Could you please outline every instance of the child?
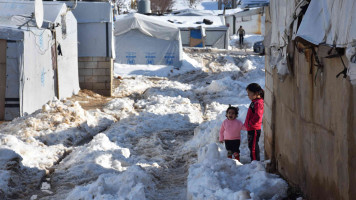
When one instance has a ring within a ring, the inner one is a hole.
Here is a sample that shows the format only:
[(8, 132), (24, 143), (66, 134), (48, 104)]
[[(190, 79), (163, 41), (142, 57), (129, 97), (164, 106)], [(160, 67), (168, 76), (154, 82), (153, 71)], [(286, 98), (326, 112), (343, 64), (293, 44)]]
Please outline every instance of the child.
[(252, 101), (249, 107), (244, 125), (246, 128), (248, 132), (248, 146), (250, 150), (250, 153), (251, 161), (255, 160), (259, 161), (260, 160), (260, 156), (259, 147), (258, 143), (261, 132), (262, 118), (264, 110), (264, 91), (261, 87), (261, 86), (256, 83), (252, 83), (248, 85), (246, 89), (248, 94), (249, 99)]
[(239, 150), (241, 135), (241, 133), (240, 133), (243, 128), (243, 123), (239, 120), (235, 119), (237, 118), (239, 109), (236, 107), (232, 107), (230, 104), (227, 110), (226, 115), (227, 119), (223, 121), (220, 131), (219, 135), (220, 135), (219, 139), (220, 143), (221, 143), (225, 142), (225, 146), (228, 152), (228, 158), (232, 158), (233, 154), (235, 159), (239, 160), (239, 156), (240, 150)]

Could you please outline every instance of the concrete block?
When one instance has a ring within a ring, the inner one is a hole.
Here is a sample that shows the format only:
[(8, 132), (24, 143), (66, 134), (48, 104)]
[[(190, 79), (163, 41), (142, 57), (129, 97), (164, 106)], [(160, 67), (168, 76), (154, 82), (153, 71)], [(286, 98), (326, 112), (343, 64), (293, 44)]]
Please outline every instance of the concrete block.
[(95, 92), (101, 95), (106, 96), (111, 96), (111, 90), (110, 90), (104, 89), (106, 90), (92, 90)]
[(86, 62), (83, 62), (79, 61), (78, 64), (78, 68), (80, 69), (84, 69), (86, 64)]
[(99, 76), (106, 75), (106, 69), (93, 69), (93, 75)]
[(98, 62), (98, 68), (110, 68), (111, 67), (110, 62)]
[(93, 88), (93, 83), (82, 82), (81, 84), (80, 82), (80, 88), (83, 89), (87, 89), (92, 90)]
[(105, 61), (103, 62), (107, 61), (106, 57), (92, 57), (92, 60), (95, 61), (100, 62)]
[(110, 83), (105, 83), (105, 88), (107, 89), (111, 89), (112, 88), (112, 84)]
[(91, 69), (79, 69), (79, 75), (82, 76), (92, 76), (93, 74), (93, 70)]
[(85, 76), (85, 82), (92, 83), (94, 83), (98, 82), (98, 77), (93, 75), (94, 76)]
[(273, 115), (271, 107), (267, 106), (266, 105), (265, 103), (264, 110), (264, 116), (265, 122), (266, 120), (268, 124), (272, 124), (272, 113)]
[(80, 62), (87, 62), (92, 61), (92, 57), (79, 57), (78, 60)]
[(110, 76), (105, 75), (103, 76), (97, 76), (98, 82), (109, 83), (110, 83), (111, 79), (110, 81)]
[(265, 82), (265, 87), (269, 89), (271, 91), (273, 91), (273, 75), (270, 73), (266, 71), (265, 76), (265, 80), (266, 84)]
[(83, 67), (86, 68), (88, 68), (93, 69), (98, 68), (98, 62), (93, 61), (91, 62), (82, 62), (85, 63)]
[(106, 74), (104, 75), (112, 76), (112, 70), (110, 69), (106, 69)]
[(265, 105), (267, 105), (271, 108), (273, 104), (273, 96), (272, 91), (269, 91), (271, 90), (267, 88), (263, 91), (265, 91), (265, 95), (264, 99)]
[(107, 89), (105, 87), (105, 83), (93, 83), (93, 89), (96, 90), (102, 90)]
[(79, 82), (85, 82), (85, 76), (79, 76)]

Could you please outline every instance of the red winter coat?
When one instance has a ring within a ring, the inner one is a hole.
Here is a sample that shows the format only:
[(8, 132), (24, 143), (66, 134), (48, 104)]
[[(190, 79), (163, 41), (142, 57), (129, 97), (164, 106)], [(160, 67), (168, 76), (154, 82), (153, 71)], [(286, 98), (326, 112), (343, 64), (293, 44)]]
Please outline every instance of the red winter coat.
[(258, 130), (260, 130), (261, 129), (263, 113), (264, 111), (264, 100), (262, 99), (263, 98), (253, 99), (248, 110), (246, 118), (244, 125), (246, 127), (247, 131)]

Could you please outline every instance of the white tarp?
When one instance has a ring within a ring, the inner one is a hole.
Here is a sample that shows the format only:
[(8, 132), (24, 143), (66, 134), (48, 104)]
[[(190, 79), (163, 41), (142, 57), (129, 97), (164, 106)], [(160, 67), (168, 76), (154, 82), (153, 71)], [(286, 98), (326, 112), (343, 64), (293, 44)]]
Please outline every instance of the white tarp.
[(356, 40), (356, 0), (312, 0), (305, 14), (298, 30), (297, 35), (310, 42), (317, 45), (322, 44), (326, 44), (338, 47), (345, 47), (354, 40)]
[(180, 67), (182, 58), (182, 46), (180, 33), (178, 27), (168, 23), (157, 20), (152, 17), (139, 14), (130, 14), (119, 18), (115, 23), (115, 47), (116, 57), (115, 62), (123, 64), (143, 64), (166, 65), (172, 65), (176, 67)]

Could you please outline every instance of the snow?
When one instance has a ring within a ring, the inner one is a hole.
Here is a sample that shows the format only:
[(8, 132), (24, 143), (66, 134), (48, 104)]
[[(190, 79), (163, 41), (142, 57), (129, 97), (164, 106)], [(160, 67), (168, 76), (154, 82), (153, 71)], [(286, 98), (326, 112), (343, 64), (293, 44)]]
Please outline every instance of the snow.
[[(260, 139), (261, 161), (250, 161), (246, 132), (241, 133), (240, 162), (226, 158), (226, 151), (224, 145), (218, 143), (218, 135), (228, 104), (240, 107), (238, 119), (244, 121), (250, 102), (245, 89), (250, 82), (255, 82), (264, 87), (265, 78), (264, 57), (255, 55), (234, 55), (227, 52), (199, 53), (194, 51), (183, 55), (182, 66), (178, 69), (172, 66), (134, 65), (125, 65), (115, 64), (114, 73), (120, 84), (113, 90), (114, 97), (100, 108), (85, 111), (77, 101), (53, 99), (34, 113), (0, 125), (0, 198), (31, 199), (126, 199), (131, 200), (156, 199), (281, 199), (287, 196), (288, 183), (277, 175), (266, 172), (265, 166), (268, 161), (264, 158), (263, 132)], [(197, 4), (196, 8), (215, 9), (218, 3), (205, 0)], [(246, 37), (246, 43), (262, 40), (262, 36), (252, 35)], [(175, 8), (187, 8), (186, 1), (176, 1)]]

